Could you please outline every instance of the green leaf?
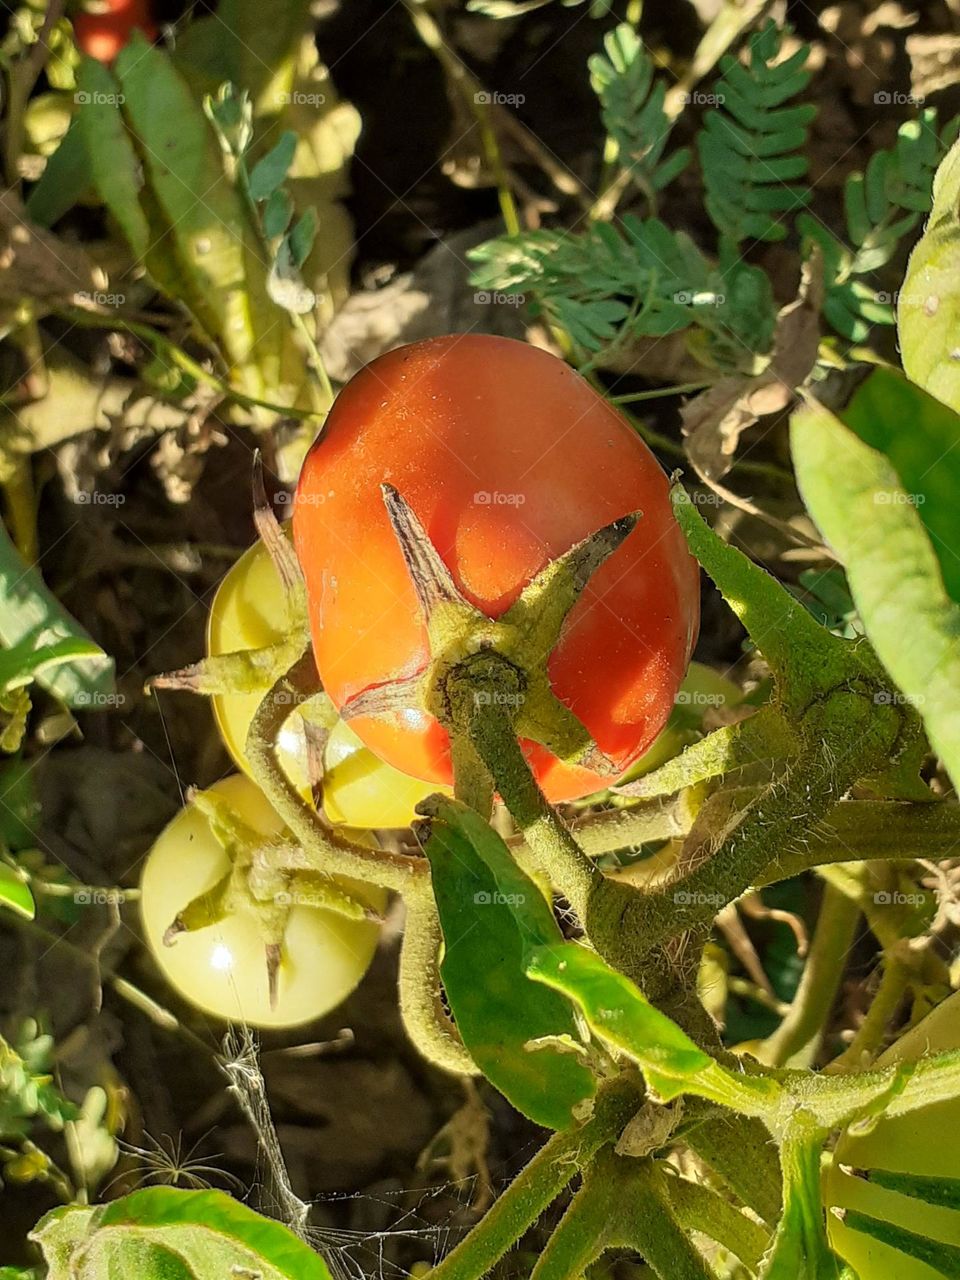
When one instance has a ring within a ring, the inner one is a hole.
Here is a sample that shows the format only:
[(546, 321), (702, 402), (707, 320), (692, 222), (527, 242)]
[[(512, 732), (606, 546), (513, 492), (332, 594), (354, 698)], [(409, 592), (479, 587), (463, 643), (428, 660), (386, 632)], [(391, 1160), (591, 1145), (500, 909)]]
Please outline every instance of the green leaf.
[(0, 906), (5, 907), (30, 920), (35, 918), (36, 908), (33, 896), (28, 884), (14, 869), (0, 862)]
[(123, 112), (144, 168), (146, 183), (141, 199), (151, 227), (152, 247), (146, 258), (147, 269), (164, 291), (186, 303), (208, 338), (219, 346), (236, 382), (247, 394), (276, 400), (285, 381), (283, 368), (286, 330), (266, 291), (266, 275), (257, 236), (245, 205), (223, 172), (221, 152), (207, 118), (167, 54), (135, 33), (116, 59), (115, 70), (124, 95)]
[(911, 254), (899, 297), (898, 310), (899, 339), (904, 369), (911, 379), (953, 408), (960, 411), (960, 364), (955, 357), (956, 337), (960, 323), (960, 290), (957, 283), (960, 266), (960, 216), (957, 209), (960, 196), (960, 144), (958, 140), (940, 164), (933, 181), (932, 210), (926, 230)]
[(581, 235), (553, 229), (495, 238), (467, 253), (476, 266), (470, 278), (475, 288), (536, 299), (537, 307), (566, 329), (578, 348), (593, 354), (612, 344), (648, 336), (663, 336), (695, 325), (703, 329), (714, 343), (721, 364), (732, 348), (737, 358), (745, 348), (751, 353), (768, 347), (772, 338), (775, 310), (771, 286), (759, 268), (734, 263), (726, 275), (709, 261), (686, 234), (673, 231), (656, 218), (642, 220), (629, 213), (620, 218), (618, 229), (600, 222)]
[(289, 245), (292, 261), (298, 269), (302, 268), (312, 248), (318, 227), (318, 221), (316, 213), (313, 209), (308, 209), (298, 220), (291, 231), (289, 237)]
[(266, 200), (276, 192), (282, 185), (292, 164), (297, 144), (296, 134), (288, 130), (283, 133), (275, 145), (254, 167), (249, 177), (249, 191), (252, 199), (259, 202)]
[(293, 202), (288, 192), (281, 188), (273, 193), (266, 203), (263, 212), (263, 225), (264, 233), (269, 240), (284, 234), (293, 215)]
[(849, 585), (869, 640), (902, 696), (919, 710), (934, 749), (939, 753), (955, 784), (960, 783), (960, 608), (946, 590), (940, 564), (923, 523), (891, 462), (821, 405), (815, 403), (795, 414), (791, 426), (791, 446), (799, 487), (808, 510), (846, 568)]
[(89, 176), (99, 196), (116, 219), (136, 256), (141, 259), (145, 257), (151, 242), (150, 228), (139, 199), (142, 180), (140, 163), (124, 123), (120, 105), (123, 99), (117, 80), (106, 66), (96, 59), (84, 57), (78, 75), (78, 125), (89, 166)]
[(23, 656), (75, 643), (78, 647), (74, 655), (48, 666), (42, 663), (34, 669), (33, 674), (38, 683), (71, 707), (82, 707), (114, 691), (114, 664), (62, 607), (43, 582), (37, 570), (23, 561), (2, 524), (0, 524), (0, 643)]
[(957, 521), (957, 503), (960, 492), (960, 415), (892, 369), (880, 367), (862, 383), (841, 418), (867, 444), (885, 454), (895, 467), (902, 485), (927, 530), (939, 561), (945, 585), (952, 599), (960, 605), (960, 528)]
[(50, 227), (69, 211), (90, 188), (90, 162), (87, 154), (83, 132), (79, 125), (79, 119), (75, 116), (57, 148), (47, 160), (43, 172), (26, 200), (26, 211), (33, 222), (44, 227)]
[(571, 1042), (579, 1042), (576, 1022), (566, 1001), (525, 977), (524, 956), (529, 945), (561, 945), (561, 935), (549, 905), (538, 889), (513, 860), (503, 841), (474, 811), (452, 799), (431, 800), (433, 818), (426, 846), (444, 939), (441, 974), (451, 1010), (466, 1047), (486, 1077), (521, 1112), (545, 1127), (562, 1130), (574, 1121), (573, 1111), (593, 1096), (597, 1082), (577, 1056), (551, 1047), (531, 1048), (529, 1042), (545, 1037), (568, 1037)]
[(936, 1274), (948, 1280), (960, 1280), (960, 1248), (931, 1239), (898, 1226), (886, 1220), (878, 1219), (855, 1210), (846, 1210), (843, 1219), (847, 1227), (867, 1235), (925, 1264)]
[(267, 285), (270, 296), (275, 303), (285, 310), (294, 314), (307, 314), (313, 310), (316, 303), (316, 297), (312, 290), (305, 284), (299, 270), (294, 261), (289, 237), (285, 237), (280, 244), (268, 277)]
[(899, 128), (894, 147), (873, 153), (865, 174), (855, 172), (847, 176), (844, 189), (846, 236), (850, 247), (844, 244), (819, 220), (802, 213), (797, 221), (808, 252), (816, 244), (823, 253), (825, 294), (824, 315), (840, 334), (857, 343), (865, 341), (873, 323), (893, 323), (891, 300), (857, 278), (876, 271), (893, 257), (902, 238), (914, 229), (931, 204), (930, 186), (934, 168), (956, 130), (956, 119), (938, 132), (936, 108), (925, 108), (917, 119), (906, 121)]
[(562, 993), (576, 1003), (593, 1031), (635, 1060), (643, 1072), (649, 1089), (664, 1103), (684, 1093), (696, 1094), (758, 1116), (775, 1106), (780, 1090), (773, 1078), (738, 1076), (722, 1067), (669, 1018), (648, 1001), (634, 984), (607, 964), (597, 954), (576, 943), (531, 948), (526, 971), (532, 979)]
[(118, 1280), (206, 1280), (213, 1277), (250, 1274), (261, 1280), (331, 1280), (324, 1260), (282, 1225), (258, 1214), (219, 1191), (190, 1191), (161, 1187), (136, 1192), (97, 1209), (64, 1208), (47, 1215), (30, 1236), (40, 1245), (49, 1268), (48, 1280), (99, 1280), (107, 1275)]
[(276, 115), (291, 84), (293, 54), (302, 33), (312, 29), (310, 6), (302, 0), (272, 0), (268, 3), (259, 3), (255, 0), (220, 0), (215, 13), (192, 20), (177, 39), (176, 60), (197, 79), (201, 77), (205, 90), (213, 92), (226, 81), (243, 87), (251, 99), (257, 115)]
[(809, 201), (809, 188), (796, 182), (806, 174), (807, 164), (804, 154), (808, 125), (817, 113), (815, 105), (789, 106), (783, 105), (805, 88), (811, 75), (803, 69), (810, 47), (804, 44), (791, 57), (779, 62), (783, 34), (772, 21), (749, 39), (749, 64), (744, 68), (733, 54), (719, 60), (723, 74), (713, 90), (721, 106), (706, 113), (697, 141), (705, 189), (705, 208), (721, 236), (721, 261), (739, 256), (734, 248), (746, 239), (784, 240), (791, 224), (782, 216), (801, 207)]
[(79, 659), (100, 658), (104, 652), (91, 640), (78, 636), (72, 636), (51, 644), (46, 644), (36, 647), (36, 638), (29, 638), (6, 650), (0, 650), (0, 688), (7, 691), (28, 685), (43, 671)]
[(661, 190), (681, 172), (690, 159), (689, 150), (683, 149), (662, 160), (673, 123), (664, 110), (665, 88), (663, 80), (654, 80), (653, 64), (631, 23), (622, 23), (604, 37), (605, 55), (595, 54), (588, 61), (591, 84), (600, 101), (602, 119), (608, 136), (615, 143), (619, 164), (629, 170), (634, 181), (647, 192)]

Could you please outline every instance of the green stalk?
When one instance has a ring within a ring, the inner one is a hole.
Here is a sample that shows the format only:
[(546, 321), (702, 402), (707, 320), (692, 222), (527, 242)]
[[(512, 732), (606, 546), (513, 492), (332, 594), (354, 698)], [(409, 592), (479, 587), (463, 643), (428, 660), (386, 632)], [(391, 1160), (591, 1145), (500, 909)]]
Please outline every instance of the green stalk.
[(831, 885), (826, 883), (816, 925), (803, 973), (793, 1003), (780, 1025), (764, 1043), (757, 1054), (760, 1061), (773, 1066), (812, 1066), (829, 1016), (836, 1000), (861, 915), (858, 904)]
[(846, 1050), (825, 1068), (829, 1072), (864, 1069), (875, 1058), (881, 1047), (888, 1027), (907, 993), (915, 969), (894, 951), (885, 954), (881, 979), (863, 1021)]
[[(781, 1178), (776, 1146), (762, 1121), (711, 1108), (704, 1120), (683, 1131), (683, 1139), (710, 1167), (728, 1188), (767, 1223), (775, 1224), (781, 1210)], [(687, 1116), (697, 1104), (692, 1100), (686, 1106)]]
[(278, 763), (275, 752), (275, 742), (292, 706), (302, 703), (319, 690), (312, 649), (308, 648), (291, 669), (278, 679), (265, 696), (251, 722), (245, 746), (245, 752), (255, 780), (301, 846), (307, 868), (377, 884), (405, 895), (430, 892), (428, 868), (423, 859), (357, 844), (324, 825), (317, 813), (300, 795)]
[[(663, 1176), (652, 1161), (632, 1161), (631, 1167), (621, 1172), (621, 1180), (628, 1194), (622, 1198), (622, 1213), (629, 1213), (629, 1219), (619, 1243), (636, 1248), (660, 1280), (716, 1280), (716, 1275), (678, 1222), (666, 1189)], [(609, 1160), (614, 1161), (619, 1158), (610, 1155)]]
[(535, 1222), (572, 1179), (578, 1169), (583, 1169), (601, 1147), (615, 1140), (639, 1105), (640, 1096), (634, 1085), (621, 1077), (604, 1088), (597, 1095), (591, 1117), (578, 1129), (555, 1134), (523, 1169), (472, 1231), (429, 1274), (431, 1280), (478, 1280), (489, 1273), (494, 1266)]
[(449, 691), (455, 721), (464, 725), (478, 757), (483, 762), (519, 831), (553, 885), (565, 896), (576, 913), (583, 921), (591, 893), (603, 877), (541, 792), (515, 735), (510, 707), (495, 689), (487, 700), (479, 697), (468, 676), (463, 682), (451, 679)]

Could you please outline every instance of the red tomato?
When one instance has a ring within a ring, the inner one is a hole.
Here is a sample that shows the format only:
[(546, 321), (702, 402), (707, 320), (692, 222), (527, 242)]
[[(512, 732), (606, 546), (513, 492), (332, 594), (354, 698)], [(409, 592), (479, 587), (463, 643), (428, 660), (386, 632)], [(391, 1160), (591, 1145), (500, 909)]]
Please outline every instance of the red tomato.
[(99, 0), (95, 11), (82, 10), (73, 18), (73, 28), (78, 47), (86, 54), (104, 63), (112, 62), (126, 44), (134, 30), (140, 30), (150, 41), (157, 37), (157, 29), (151, 18), (149, 0)]
[[(667, 479), (651, 452), (619, 414), (588, 383), (560, 360), (523, 342), (485, 335), (453, 335), (412, 344), (381, 356), (355, 376), (340, 394), (302, 469), (294, 513), (294, 538), (307, 583), (314, 651), (323, 684), (336, 706), (368, 687), (422, 671), (429, 659), (426, 633), (412, 584), (381, 498), (381, 482), (394, 484), (418, 516), (466, 598), (490, 617), (500, 616), (547, 563), (602, 526), (633, 511), (643, 511), (638, 526), (594, 576), (570, 613), (547, 670), (555, 693), (582, 720), (601, 749), (623, 769), (648, 747), (667, 720), (696, 638), (699, 612), (698, 570), (670, 508)], [(417, 708), (389, 718), (362, 717), (349, 722), (368, 746), (393, 766), (430, 781), (451, 782), (448, 735), (435, 718)], [(610, 783), (589, 769), (564, 765), (539, 743), (523, 743), (532, 767), (551, 801), (576, 798)]]

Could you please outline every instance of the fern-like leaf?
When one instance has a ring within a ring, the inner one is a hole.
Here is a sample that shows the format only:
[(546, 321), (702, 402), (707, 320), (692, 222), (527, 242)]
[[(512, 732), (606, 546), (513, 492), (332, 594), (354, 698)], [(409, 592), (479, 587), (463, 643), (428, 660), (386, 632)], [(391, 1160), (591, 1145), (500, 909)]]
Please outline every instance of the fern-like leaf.
[(677, 176), (689, 163), (690, 153), (687, 148), (679, 149), (666, 158), (662, 158), (673, 123), (663, 110), (666, 90), (663, 80), (655, 79), (653, 64), (632, 25), (624, 22), (607, 34), (604, 40), (605, 54), (594, 54), (588, 62), (592, 87), (599, 99), (604, 127), (616, 151), (616, 159), (641, 189), (650, 194), (658, 192)]
[(954, 119), (938, 132), (936, 108), (927, 108), (917, 118), (901, 124), (894, 147), (873, 153), (864, 173), (851, 173), (844, 184), (845, 243), (815, 218), (803, 212), (797, 220), (807, 254), (815, 244), (823, 255), (825, 291), (823, 313), (837, 333), (857, 343), (865, 340), (873, 323), (894, 324), (893, 297), (870, 286), (859, 277), (873, 273), (891, 260), (903, 238), (911, 232), (931, 208), (933, 173), (960, 129), (960, 117)]
[(476, 265), (471, 278), (475, 288), (523, 297), (568, 333), (577, 347), (589, 357), (637, 338), (662, 336), (694, 326), (704, 331), (713, 364), (738, 367), (771, 345), (775, 305), (766, 275), (745, 263), (724, 275), (708, 260), (686, 234), (672, 231), (656, 218), (642, 220), (629, 213), (622, 218), (620, 229), (599, 222), (582, 235), (559, 230), (541, 230), (516, 236), (503, 236), (482, 244), (468, 254)]
[(790, 229), (783, 217), (809, 202), (810, 190), (798, 181), (807, 173), (807, 158), (803, 155), (809, 124), (817, 112), (813, 104), (786, 105), (806, 87), (811, 74), (804, 69), (810, 46), (804, 45), (788, 58), (778, 62), (783, 34), (772, 22), (750, 38), (748, 66), (744, 66), (731, 54), (720, 60), (723, 75), (714, 88), (715, 95), (721, 106), (706, 113), (697, 141), (704, 181), (706, 210), (721, 236), (721, 261), (734, 259), (739, 244), (746, 240), (781, 241)]

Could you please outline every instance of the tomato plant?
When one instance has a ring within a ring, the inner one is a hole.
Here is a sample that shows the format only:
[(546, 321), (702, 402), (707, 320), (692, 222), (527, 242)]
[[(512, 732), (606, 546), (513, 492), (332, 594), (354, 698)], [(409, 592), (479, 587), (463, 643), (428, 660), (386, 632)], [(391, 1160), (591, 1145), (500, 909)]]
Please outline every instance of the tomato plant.
[[(825, 1199), (829, 1208), (852, 1209), (947, 1245), (960, 1246), (960, 1211), (924, 1202), (852, 1175), (848, 1170), (882, 1170), (932, 1177), (960, 1179), (960, 1157), (951, 1138), (960, 1123), (960, 1098), (954, 1097), (897, 1117), (882, 1117), (864, 1132), (848, 1131), (839, 1138), (825, 1182)], [(935, 1280), (939, 1273), (919, 1259), (910, 1258), (883, 1241), (854, 1229), (832, 1212), (828, 1216), (829, 1235), (836, 1251), (853, 1265), (860, 1280)], [(918, 1061), (925, 1054), (960, 1049), (960, 993), (942, 1002), (880, 1057), (878, 1066)]]
[[(245, 551), (224, 577), (214, 596), (207, 622), (207, 653), (212, 656), (259, 649), (281, 641), (292, 624), (287, 597), (277, 569), (264, 543), (259, 540)], [(253, 716), (269, 685), (265, 684), (247, 689), (213, 694), (211, 701), (216, 722), (226, 748), (239, 768), (249, 771), (245, 750), (246, 737)], [(307, 777), (306, 743), (299, 713), (292, 709), (278, 741), (278, 751), (282, 764), (296, 783), (305, 785)]]
[[(146, 859), (141, 880), (143, 926), (147, 942), (163, 974), (191, 1003), (218, 1017), (268, 1027), (292, 1026), (316, 1018), (336, 1007), (356, 987), (370, 963), (378, 941), (378, 926), (369, 920), (351, 920), (330, 911), (293, 901), (283, 934), (276, 1003), (271, 1003), (263, 937), (254, 911), (239, 909), (202, 928), (179, 933), (171, 945), (164, 945), (164, 935), (189, 901), (213, 889), (229, 870), (229, 856), (214, 834), (208, 817), (194, 805), (187, 805), (162, 832)], [(279, 836), (283, 825), (255, 784), (241, 774), (216, 782), (209, 792), (228, 803), (233, 812), (266, 838)], [(372, 907), (383, 907), (384, 893), (369, 888), (364, 891)]]
[[(307, 583), (315, 655), (324, 687), (337, 706), (370, 688), (424, 670), (430, 656), (425, 623), (381, 496), (381, 483), (395, 485), (424, 527), (464, 596), (488, 617), (502, 616), (551, 560), (609, 523), (640, 510), (639, 525), (596, 574), (572, 611), (547, 667), (554, 694), (581, 720), (600, 749), (622, 770), (647, 748), (667, 720), (697, 633), (699, 577), (670, 509), (665, 475), (647, 447), (609, 403), (564, 363), (530, 345), (486, 335), (460, 335), (430, 340), (390, 352), (361, 371), (341, 393), (301, 473), (294, 514), (295, 543)], [(352, 727), (381, 758), (415, 776), (448, 784), (452, 779), (447, 732), (426, 708), (415, 704), (394, 716), (358, 716)], [(528, 741), (524, 746), (538, 778), (551, 800), (581, 796), (605, 784), (596, 770), (558, 760), (546, 746)]]
[(326, 813), (333, 822), (357, 828), (407, 827), (414, 819), (415, 806), (438, 787), (403, 773), (380, 760), (368, 749), (348, 725), (341, 721), (331, 731), (324, 750), (323, 802)]
[(95, 6), (81, 9), (74, 17), (73, 24), (77, 44), (84, 53), (102, 62), (111, 63), (126, 45), (134, 31), (140, 31), (151, 41), (159, 34), (152, 18), (150, 0), (97, 0)]

